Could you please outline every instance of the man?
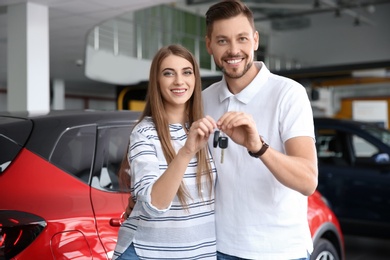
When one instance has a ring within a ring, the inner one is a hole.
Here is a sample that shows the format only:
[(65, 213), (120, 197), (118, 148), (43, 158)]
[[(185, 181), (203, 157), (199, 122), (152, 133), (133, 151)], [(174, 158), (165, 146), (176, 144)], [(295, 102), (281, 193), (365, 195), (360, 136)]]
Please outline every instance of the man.
[(218, 126), (231, 140), (223, 152), (218, 148), (212, 149), (217, 168), (218, 178), (216, 189), (216, 218), (218, 259), (308, 259), (312, 249), (312, 242), (307, 219), (307, 197), (315, 191), (317, 184), (317, 159), (315, 146), (313, 118), (310, 103), (304, 87), (292, 80), (272, 74), (262, 62), (254, 62), (254, 55), (259, 43), (259, 35), (255, 28), (252, 12), (241, 1), (228, 0), (217, 3), (210, 7), (206, 14), (207, 35), (206, 40), (207, 50), (223, 73), (223, 79), (203, 91), (205, 113), (217, 120)]
[[(206, 14), (207, 35), (206, 40), (207, 50), (223, 73), (223, 79), (203, 91), (205, 113), (217, 120), (218, 127), (231, 139), (226, 149), (222, 152), (220, 148), (211, 149), (216, 163), (218, 178), (216, 186), (216, 222), (218, 259), (270, 259), (275, 260), (308, 259), (313, 247), (307, 219), (307, 197), (316, 190), (318, 174), (312, 111), (308, 97), (303, 86), (292, 80), (272, 74), (262, 62), (254, 62), (254, 55), (259, 43), (259, 34), (255, 29), (252, 11), (238, 0), (226, 0), (211, 6)], [(213, 147), (214, 140), (210, 140), (210, 147)], [(126, 214), (132, 210), (128, 208)]]

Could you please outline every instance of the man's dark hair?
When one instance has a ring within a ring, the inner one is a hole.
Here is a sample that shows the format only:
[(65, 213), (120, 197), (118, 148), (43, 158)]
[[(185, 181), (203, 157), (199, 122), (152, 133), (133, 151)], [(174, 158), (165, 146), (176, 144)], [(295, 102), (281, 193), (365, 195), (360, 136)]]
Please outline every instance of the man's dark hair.
[(239, 0), (225, 0), (211, 6), (206, 13), (206, 25), (207, 35), (210, 39), (212, 33), (213, 23), (218, 20), (227, 19), (235, 17), (239, 15), (243, 15), (246, 16), (254, 31), (255, 30), (253, 14), (251, 10), (244, 4)]

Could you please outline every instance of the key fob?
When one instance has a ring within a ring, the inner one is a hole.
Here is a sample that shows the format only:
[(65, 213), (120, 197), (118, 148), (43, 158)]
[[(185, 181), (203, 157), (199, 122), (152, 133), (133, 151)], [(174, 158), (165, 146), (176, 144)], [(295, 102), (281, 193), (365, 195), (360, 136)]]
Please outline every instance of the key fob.
[(220, 136), (220, 131), (216, 130), (214, 133), (213, 146), (215, 148), (217, 147), (219, 142)]
[(225, 136), (223, 136), (219, 138), (219, 147), (222, 149), (226, 149), (228, 146), (228, 138)]

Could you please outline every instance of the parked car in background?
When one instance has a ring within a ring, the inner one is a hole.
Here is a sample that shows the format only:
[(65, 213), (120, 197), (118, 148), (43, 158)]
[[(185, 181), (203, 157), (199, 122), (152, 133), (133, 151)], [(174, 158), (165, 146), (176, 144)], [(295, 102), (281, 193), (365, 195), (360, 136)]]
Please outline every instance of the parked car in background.
[[(122, 220), (121, 216), (126, 206), (129, 194), (120, 184), (117, 174), (123, 157), (126, 152), (130, 131), (140, 115), (139, 112), (125, 111), (100, 112), (96, 111), (58, 111), (36, 116), (10, 115), (0, 116), (0, 259), (111, 259), (116, 242), (117, 233)], [(315, 248), (311, 259), (344, 259), (344, 242), (338, 221), (334, 214), (327, 206), (320, 193), (316, 192), (309, 199), (308, 218)]]
[(378, 237), (389, 238), (390, 230), (390, 132), (377, 124), (350, 120), (323, 118), (315, 118), (316, 139), (319, 167), (319, 178), (318, 191), (328, 200), (331, 207), (339, 220), (344, 234)]

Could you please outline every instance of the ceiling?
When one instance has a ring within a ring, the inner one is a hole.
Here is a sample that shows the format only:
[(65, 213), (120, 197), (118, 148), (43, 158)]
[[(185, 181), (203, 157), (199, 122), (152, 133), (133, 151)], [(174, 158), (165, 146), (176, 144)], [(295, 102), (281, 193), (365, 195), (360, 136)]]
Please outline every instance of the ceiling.
[[(337, 12), (340, 16), (342, 12), (351, 16), (359, 15), (363, 22), (369, 22), (368, 18), (365, 17), (360, 13), (353, 10), (357, 8), (367, 8), (368, 11), (375, 11), (375, 6), (382, 4), (389, 3), (390, 1), (386, 0), (287, 0), (245, 0), (246, 5), (250, 7), (254, 14), (255, 22), (273, 19), (278, 19), (290, 17), (299, 17), (305, 15), (310, 15), (328, 12)], [(186, 2), (188, 6), (195, 6), (200, 5), (205, 6), (209, 6), (217, 1), (209, 0), (187, 0)]]
[[(0, 89), (6, 86), (7, 27), (6, 6), (29, 2), (49, 6), (50, 67), (50, 77), (64, 79), (67, 86), (88, 86), (105, 85), (85, 78), (82, 62), (85, 54), (85, 41), (87, 33), (96, 25), (126, 12), (164, 3), (175, 3), (178, 7), (187, 8), (203, 15), (209, 6), (218, 1), (206, 0), (0, 0)], [(300, 18), (325, 12), (341, 12), (359, 20), (360, 23), (370, 23), (370, 19), (356, 12), (355, 8), (365, 8), (369, 11), (374, 10), (377, 5), (390, 2), (386, 0), (293, 0), (251, 1), (243, 1), (254, 11), (254, 15), (257, 22), (268, 20), (273, 22), (273, 26), (290, 26), (292, 22), (282, 25), (279, 18)], [(304, 26), (304, 21), (297, 19), (296, 26)]]
[(96, 25), (106, 20), (127, 12), (159, 4), (172, 2), (172, 0), (0, 0), (0, 88), (6, 87), (7, 63), (7, 27), (6, 6), (11, 5), (29, 2), (44, 5), (49, 7), (49, 26), (50, 56), (50, 78), (64, 79), (67, 86), (71, 85), (76, 86), (86, 86), (100, 84), (86, 78), (84, 74), (84, 68), (77, 63), (84, 59), (85, 51), (85, 42), (87, 33)]

